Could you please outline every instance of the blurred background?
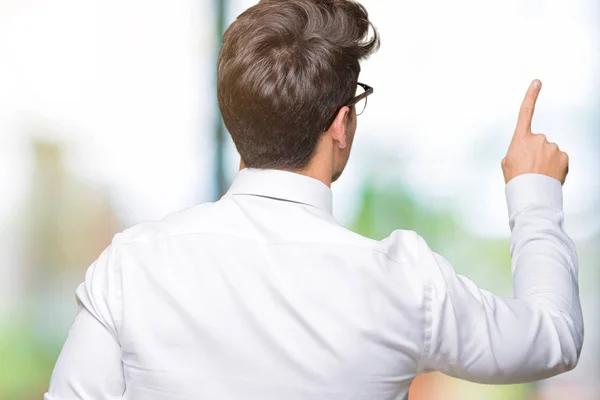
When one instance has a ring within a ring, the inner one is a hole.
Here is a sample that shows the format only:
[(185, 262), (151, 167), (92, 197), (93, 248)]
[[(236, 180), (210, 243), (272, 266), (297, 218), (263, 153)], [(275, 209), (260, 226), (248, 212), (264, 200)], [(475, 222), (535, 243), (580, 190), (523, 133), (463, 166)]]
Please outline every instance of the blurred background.
[[(117, 232), (142, 221), (155, 220), (180, 209), (218, 198), (234, 177), (240, 160), (220, 121), (215, 95), (215, 67), (222, 29), (255, 0), (0, 0), (0, 399), (40, 399), (47, 387), (52, 369), (76, 312), (74, 293), (85, 272)], [(380, 240), (396, 229), (416, 229), (433, 248), (481, 286), (503, 295), (511, 295), (507, 213), (500, 164), (512, 135), (520, 102), (531, 79), (540, 78), (544, 83), (533, 126), (535, 132), (543, 132), (571, 155), (571, 171), (564, 189), (566, 225), (579, 250), (581, 295), (586, 326), (586, 337), (580, 364), (573, 372), (532, 385), (492, 386), (471, 384), (433, 373), (419, 377), (411, 389), (411, 399), (600, 399), (599, 325), (600, 201), (600, 4), (597, 0), (439, 0), (399, 1), (363, 0), (382, 37), (381, 51), (364, 64), (360, 80), (376, 88), (360, 121), (353, 154), (345, 174), (334, 186), (334, 214), (340, 223), (364, 235)]]

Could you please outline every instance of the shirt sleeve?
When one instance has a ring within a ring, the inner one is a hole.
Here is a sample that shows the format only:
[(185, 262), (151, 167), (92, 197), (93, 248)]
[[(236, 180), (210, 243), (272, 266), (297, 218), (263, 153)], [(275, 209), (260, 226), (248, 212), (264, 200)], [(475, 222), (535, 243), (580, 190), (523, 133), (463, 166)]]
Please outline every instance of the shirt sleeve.
[(118, 234), (113, 242), (89, 268), (84, 281), (78, 288), (76, 294), (78, 312), (53, 371), (49, 389), (43, 400), (81, 400), (104, 399), (111, 400), (122, 399), (125, 387), (118, 332), (122, 315), (120, 303), (121, 293), (120, 275), (118, 265)]
[(427, 316), (423, 353), (419, 372), (440, 371), (451, 376), (475, 382), (496, 384), (528, 382), (547, 378), (574, 368), (578, 362), (583, 340), (583, 322), (578, 290), (578, 268), (576, 251), (573, 243), (564, 230), (562, 206), (562, 188), (559, 181), (543, 175), (525, 174), (511, 180), (506, 188), (511, 233), (510, 246), (514, 292), (514, 298), (504, 298), (478, 288), (471, 280), (456, 273), (450, 263), (441, 256), (431, 251), (422, 238), (419, 242), (419, 259), (426, 276)]

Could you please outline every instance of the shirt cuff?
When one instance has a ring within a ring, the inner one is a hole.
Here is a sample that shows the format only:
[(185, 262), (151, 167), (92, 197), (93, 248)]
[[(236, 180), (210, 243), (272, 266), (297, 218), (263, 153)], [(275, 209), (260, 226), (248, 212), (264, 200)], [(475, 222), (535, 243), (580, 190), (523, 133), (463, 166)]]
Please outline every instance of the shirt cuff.
[(562, 210), (563, 201), (562, 186), (560, 182), (556, 179), (545, 175), (529, 173), (517, 176), (509, 181), (505, 188), (509, 217), (529, 206), (544, 206)]

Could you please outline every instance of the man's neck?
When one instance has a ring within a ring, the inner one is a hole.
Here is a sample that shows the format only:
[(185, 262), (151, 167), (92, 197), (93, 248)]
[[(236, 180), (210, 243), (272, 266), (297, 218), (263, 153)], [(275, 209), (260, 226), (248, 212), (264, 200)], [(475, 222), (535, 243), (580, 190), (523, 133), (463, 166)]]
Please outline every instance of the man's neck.
[[(326, 173), (327, 169), (326, 166), (322, 165), (317, 161), (316, 162), (312, 162), (307, 168), (299, 170), (287, 170), (287, 171), (307, 176), (320, 181), (326, 185), (326, 186), (331, 187), (332, 180), (331, 173)], [(245, 169), (246, 167), (242, 159), (240, 162), (240, 170)], [(330, 167), (328, 171), (331, 171)]]

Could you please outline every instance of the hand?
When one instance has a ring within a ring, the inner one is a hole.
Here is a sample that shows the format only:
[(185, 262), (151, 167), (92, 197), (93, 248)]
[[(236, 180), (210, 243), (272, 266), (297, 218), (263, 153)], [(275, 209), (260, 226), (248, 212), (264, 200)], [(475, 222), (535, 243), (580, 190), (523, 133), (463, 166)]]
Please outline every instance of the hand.
[(544, 134), (532, 134), (531, 129), (531, 124), (536, 102), (541, 88), (540, 80), (534, 80), (530, 86), (521, 107), (516, 128), (506, 156), (502, 161), (502, 167), (506, 183), (520, 175), (530, 173), (535, 173), (549, 176), (558, 180), (564, 184), (568, 170), (569, 159), (567, 154), (561, 151), (556, 143), (549, 143)]

